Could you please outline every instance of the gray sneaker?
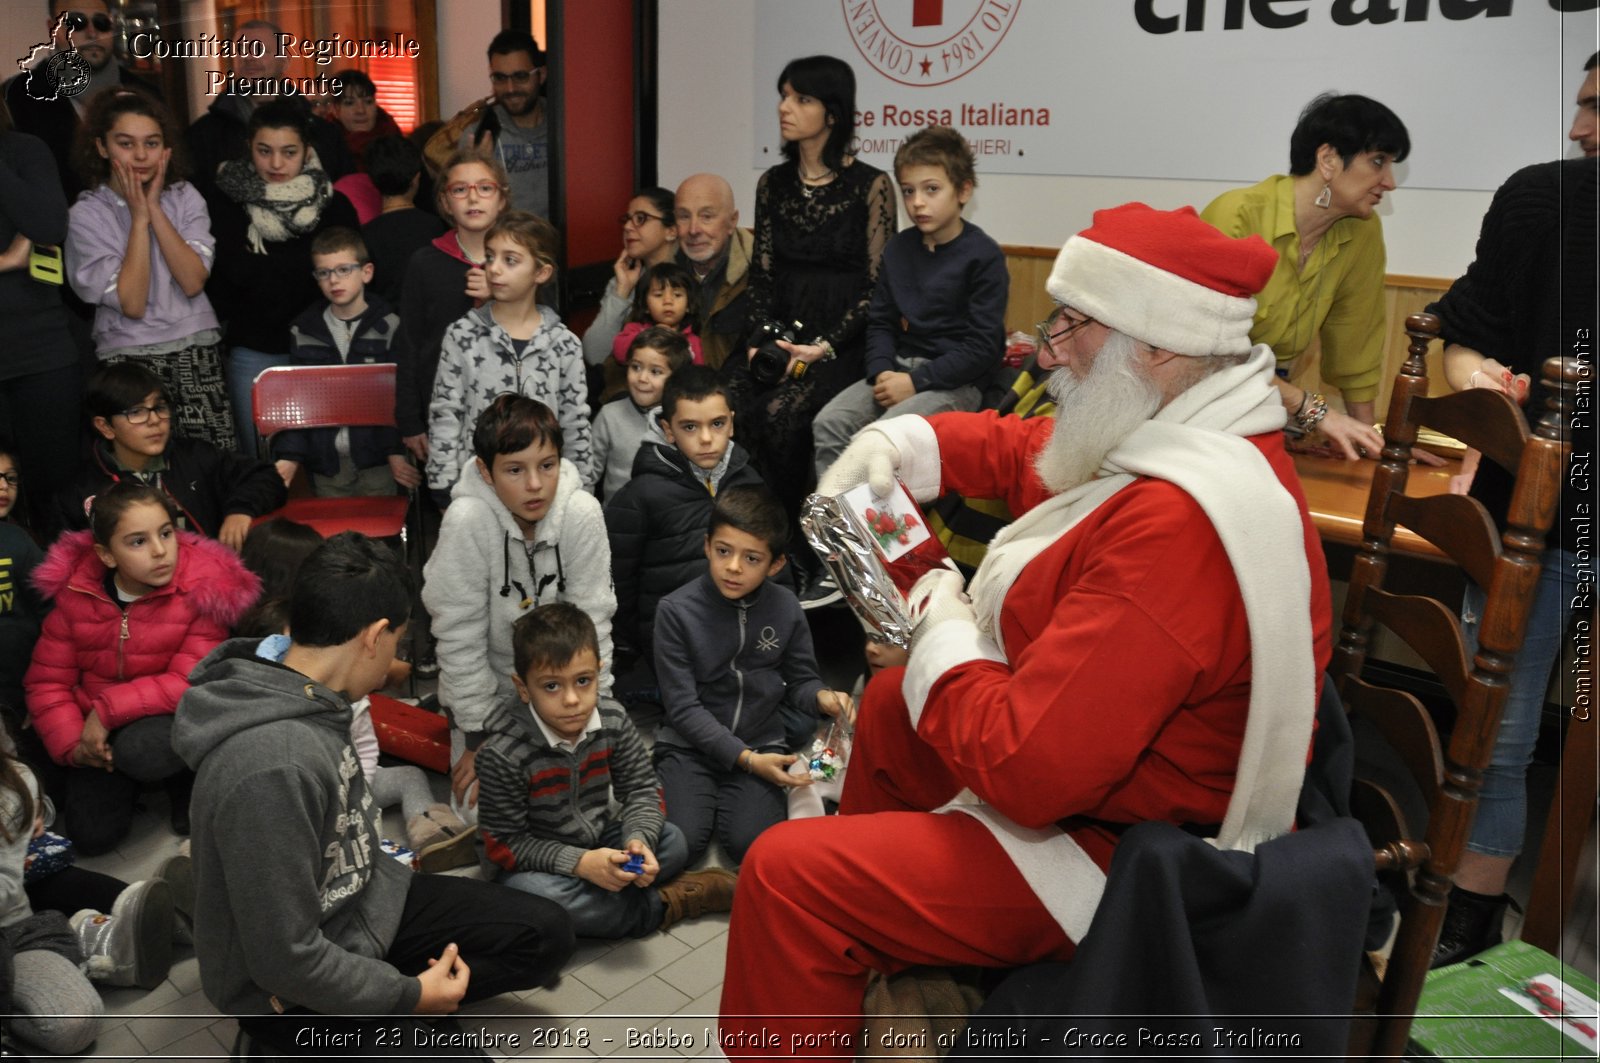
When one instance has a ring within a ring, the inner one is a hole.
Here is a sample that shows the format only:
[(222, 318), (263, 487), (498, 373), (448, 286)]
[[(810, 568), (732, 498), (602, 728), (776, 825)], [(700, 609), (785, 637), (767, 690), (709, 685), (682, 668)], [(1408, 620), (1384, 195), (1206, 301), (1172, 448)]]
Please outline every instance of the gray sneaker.
[(86, 908), (74, 914), (70, 920), (86, 963), (86, 973), (92, 980), (114, 985), (153, 989), (165, 981), (171, 965), (174, 915), (172, 891), (167, 882), (158, 877), (132, 884), (119, 895), (109, 915)]

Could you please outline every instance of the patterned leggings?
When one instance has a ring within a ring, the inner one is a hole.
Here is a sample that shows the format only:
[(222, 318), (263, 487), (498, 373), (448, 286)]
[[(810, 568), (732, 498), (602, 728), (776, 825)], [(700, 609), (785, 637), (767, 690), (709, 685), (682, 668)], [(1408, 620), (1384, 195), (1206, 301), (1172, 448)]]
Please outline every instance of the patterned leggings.
[(237, 446), (233, 415), (227, 397), (222, 361), (222, 343), (194, 343), (173, 351), (132, 355), (113, 355), (105, 360), (108, 364), (120, 361), (134, 361), (153, 372), (165, 385), (173, 410), (173, 425), (176, 432), (186, 437), (207, 440), (224, 452), (235, 450)]

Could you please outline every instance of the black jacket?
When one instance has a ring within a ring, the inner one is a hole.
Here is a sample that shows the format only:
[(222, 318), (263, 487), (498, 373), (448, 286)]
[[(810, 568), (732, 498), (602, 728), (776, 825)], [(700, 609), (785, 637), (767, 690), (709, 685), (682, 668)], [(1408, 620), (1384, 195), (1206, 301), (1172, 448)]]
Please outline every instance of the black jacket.
[[(291, 325), (290, 363), (297, 366), (320, 366), (393, 363), (392, 342), (399, 325), (398, 316), (380, 295), (367, 289), (368, 308), (357, 320), (347, 358), (342, 361), (325, 317), (325, 304), (320, 302), (309, 307)], [(275, 457), (301, 462), (315, 475), (330, 476), (337, 474), (339, 462), (336, 446), (337, 428), (283, 432), (272, 439)], [(401, 452), (400, 436), (393, 427), (363, 427), (349, 429), (350, 457), (357, 468), (364, 469), (385, 465), (389, 456)]]
[[(633, 465), (633, 478), (605, 505), (604, 514), (611, 550), (613, 581), (618, 602), (613, 627), (619, 665), (624, 668), (638, 655), (649, 661), (653, 654), (652, 628), (660, 599), (708, 571), (704, 545), (713, 501), (701, 473), (674, 446), (647, 440), (639, 449)], [(740, 446), (731, 442), (732, 455), (718, 489), (744, 485), (762, 485), (762, 479)]]
[(310, 246), (317, 233), (336, 226), (360, 231), (354, 206), (340, 193), (334, 192), (327, 201), (314, 231), (265, 244), (264, 254), (252, 251), (248, 238), (249, 219), (245, 210), (214, 187), (208, 198), (215, 248), (215, 263), (205, 291), (224, 326), (227, 345), (240, 346), (271, 354), (286, 354), (290, 348), (290, 324), (310, 305), (322, 306), (322, 297), (312, 274)]
[[(238, 513), (257, 518), (284, 506), (287, 490), (273, 465), (220, 449), (207, 441), (173, 435), (163, 456), (167, 467), (153, 479), (180, 511), (184, 528), (215, 538), (225, 517)], [(107, 442), (95, 444), (76, 481), (58, 496), (66, 528), (75, 530), (88, 528), (86, 509), (89, 500), (112, 485), (134, 475), (117, 469)]]

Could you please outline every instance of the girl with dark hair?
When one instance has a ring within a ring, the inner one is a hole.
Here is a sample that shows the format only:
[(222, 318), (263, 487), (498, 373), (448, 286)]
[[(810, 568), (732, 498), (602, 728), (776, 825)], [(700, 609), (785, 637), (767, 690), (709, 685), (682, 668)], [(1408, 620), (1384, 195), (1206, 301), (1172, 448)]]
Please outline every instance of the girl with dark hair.
[(653, 326), (665, 327), (682, 335), (689, 344), (694, 364), (704, 364), (700, 338), (695, 333), (695, 325), (699, 318), (699, 288), (688, 268), (674, 261), (652, 265), (635, 288), (629, 323), (623, 326), (613, 343), (613, 355), (618, 365), (626, 365), (629, 348), (639, 333)]
[(882, 250), (898, 225), (891, 176), (849, 155), (854, 136), (855, 80), (849, 64), (828, 55), (790, 61), (778, 78), (778, 114), (785, 161), (764, 173), (757, 186), (753, 256), (750, 269), (751, 357), (767, 338), (792, 332), (793, 340), (777, 340), (789, 360), (776, 384), (760, 381), (743, 365), (736, 365), (732, 381), (742, 441), (751, 447), (771, 486), (793, 518), (811, 482), (811, 419), (841, 388), (862, 378), (866, 315), (878, 274)]
[(204, 290), (213, 265), (214, 247), (208, 210), (200, 193), (188, 182), (177, 128), (165, 105), (137, 90), (119, 89), (100, 94), (88, 108), (75, 145), (75, 162), (88, 189), (73, 206), (66, 246), (66, 270), (79, 297), (95, 307), (94, 336), (97, 356), (104, 362), (134, 360), (152, 370), (180, 401), (174, 411), (175, 428), (182, 434), (231, 447), (234, 428), (223, 385), (219, 321)]
[[(1384, 287), (1387, 260), (1377, 206), (1396, 187), (1393, 166), (1407, 157), (1411, 146), (1405, 126), (1389, 108), (1365, 96), (1325, 94), (1312, 100), (1301, 114), (1290, 140), (1290, 174), (1270, 177), (1253, 186), (1224, 193), (1206, 207), (1201, 216), (1232, 237), (1259, 235), (1279, 253), (1278, 266), (1260, 294), (1250, 341), (1271, 346), (1278, 360), (1278, 386), (1293, 432), (1320, 432), (1346, 459), (1377, 458), (1384, 442), (1374, 427), (1375, 401), (1381, 381), (1386, 322)], [(1323, 395), (1289, 381), (1302, 354), (1319, 338), (1321, 379), (1342, 394), (1344, 411), (1333, 409)], [(1418, 450), (1418, 459), (1436, 465), (1439, 460)]]
[(237, 428), (237, 447), (248, 455), (257, 452), (250, 392), (255, 377), (267, 367), (289, 365), (289, 333), (292, 320), (320, 297), (313, 275), (309, 244), (318, 232), (337, 226), (360, 228), (356, 212), (348, 200), (334, 188), (309, 138), (308, 116), (286, 99), (266, 103), (253, 112), (248, 126), (247, 157), (222, 163), (215, 178), (218, 192), (211, 205), (217, 248), (217, 265), (208, 289), (225, 323), (228, 344), (227, 389)]
[(678, 250), (674, 192), (664, 188), (655, 187), (638, 190), (619, 219), (622, 231), (622, 250), (613, 265), (613, 277), (607, 283), (597, 315), (582, 337), (585, 360), (588, 365), (602, 365), (613, 349), (613, 342), (631, 314), (633, 293), (645, 270), (659, 263), (673, 261)]
[[(68, 208), (49, 146), (39, 138), (14, 130), (8, 108), (0, 98), (0, 320), (6, 324), (6, 356), (0, 360), (0, 430), (17, 440), (18, 455), (43, 484), (59, 484), (71, 478), (79, 448), (76, 400), (81, 387), (81, 369), (58, 282), (29, 267), (35, 248), (52, 255), (68, 234)], [(29, 525), (48, 538), (60, 523), (49, 501), (50, 490), (40, 490), (27, 499)]]
[(188, 834), (188, 793), (194, 776), (171, 748), (173, 714), (195, 665), (221, 641), (259, 592), (259, 582), (226, 546), (177, 529), (165, 496), (158, 487), (119, 482), (92, 502), (91, 531), (67, 533), (52, 547), (35, 573), (36, 585), (56, 606), (46, 619), (24, 682), (31, 721), (52, 760), (66, 768), (60, 802), (67, 833), (86, 856), (109, 851), (129, 833), (136, 795), (145, 783), (168, 782), (173, 830)]

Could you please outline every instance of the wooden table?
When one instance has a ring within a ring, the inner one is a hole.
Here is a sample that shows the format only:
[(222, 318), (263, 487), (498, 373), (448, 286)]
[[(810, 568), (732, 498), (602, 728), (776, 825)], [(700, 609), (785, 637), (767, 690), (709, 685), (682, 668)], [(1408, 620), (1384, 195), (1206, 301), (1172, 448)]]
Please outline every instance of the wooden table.
[[(1294, 460), (1313, 519), (1325, 543), (1356, 547), (1361, 544), (1363, 520), (1377, 462), (1365, 460), (1351, 461), (1296, 453)], [(1461, 470), (1459, 461), (1450, 459), (1444, 467), (1414, 465), (1408, 474), (1407, 495), (1423, 497), (1447, 493), (1450, 478)], [(1391, 543), (1394, 553), (1436, 562), (1448, 562), (1446, 556), (1430, 543), (1402, 526), (1397, 526)]]

